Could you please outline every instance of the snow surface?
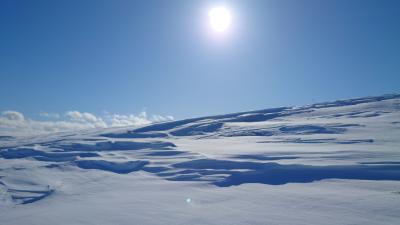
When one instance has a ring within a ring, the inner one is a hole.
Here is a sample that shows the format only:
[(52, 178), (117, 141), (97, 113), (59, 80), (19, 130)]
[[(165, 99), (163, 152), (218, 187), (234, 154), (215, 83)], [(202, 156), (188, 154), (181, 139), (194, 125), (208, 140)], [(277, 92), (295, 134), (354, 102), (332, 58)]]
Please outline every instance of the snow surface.
[(214, 224), (219, 225), (256, 224), (400, 224), (400, 95), (386, 95), (377, 97), (343, 100), (300, 107), (286, 107), (160, 123), (138, 128), (132, 127), (113, 128), (60, 133), (43, 136), (22, 137), (0, 136), (0, 225), (91, 224), (95, 225), (156, 224)]

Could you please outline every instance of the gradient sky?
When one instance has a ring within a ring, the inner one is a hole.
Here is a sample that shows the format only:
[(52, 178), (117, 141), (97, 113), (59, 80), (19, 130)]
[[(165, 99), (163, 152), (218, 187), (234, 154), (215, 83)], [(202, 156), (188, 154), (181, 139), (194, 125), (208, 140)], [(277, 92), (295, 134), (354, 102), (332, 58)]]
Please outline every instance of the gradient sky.
[[(173, 115), (176, 119), (281, 106), (298, 105), (336, 99), (400, 92), (400, 0), (274, 0), (211, 1), (175, 0), (107, 0), (1, 0), (0, 7), (0, 110), (17, 110), (33, 117), (40, 112), (62, 112), (73, 110), (100, 114), (104, 111), (115, 113), (137, 113), (145, 108), (148, 112), (163, 115)], [(207, 14), (214, 5), (223, 5), (231, 11), (233, 19), (229, 32), (219, 37), (210, 31)]]

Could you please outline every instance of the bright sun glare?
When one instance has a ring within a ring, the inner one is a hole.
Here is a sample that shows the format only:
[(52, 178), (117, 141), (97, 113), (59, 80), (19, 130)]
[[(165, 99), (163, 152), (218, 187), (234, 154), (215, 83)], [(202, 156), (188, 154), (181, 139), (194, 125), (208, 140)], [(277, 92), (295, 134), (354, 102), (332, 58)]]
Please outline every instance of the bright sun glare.
[(226, 31), (229, 27), (231, 23), (231, 15), (229, 11), (224, 7), (214, 7), (216, 8), (212, 8), (209, 12), (209, 19), (211, 27), (214, 31), (218, 32), (222, 32)]

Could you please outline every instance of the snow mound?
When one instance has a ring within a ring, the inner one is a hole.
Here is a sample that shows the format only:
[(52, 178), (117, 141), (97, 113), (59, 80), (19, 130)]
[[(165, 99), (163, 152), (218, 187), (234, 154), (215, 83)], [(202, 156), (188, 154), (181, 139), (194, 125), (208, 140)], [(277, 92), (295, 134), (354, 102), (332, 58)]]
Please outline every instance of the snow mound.
[[(400, 212), (399, 186), (400, 182), (400, 94), (380, 96), (321, 103), (298, 107), (285, 107), (197, 118), (153, 124), (142, 127), (127, 127), (89, 130), (71, 133), (59, 133), (45, 136), (23, 137), (0, 136), (0, 208), (0, 224), (128, 224), (134, 221), (138, 224), (322, 224), (351, 224), (398, 224)], [(246, 217), (243, 212), (251, 216)]]

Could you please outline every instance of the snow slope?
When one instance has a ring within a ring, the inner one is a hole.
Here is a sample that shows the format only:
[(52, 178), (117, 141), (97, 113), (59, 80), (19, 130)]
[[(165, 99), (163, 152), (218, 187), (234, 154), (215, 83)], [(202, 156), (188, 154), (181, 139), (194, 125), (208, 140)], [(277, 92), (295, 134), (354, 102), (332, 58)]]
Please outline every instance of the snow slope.
[(0, 224), (10, 225), (27, 224), (144, 224), (253, 224), (400, 224), (400, 95), (384, 95), (384, 96), (345, 100), (298, 107), (286, 107), (160, 123), (138, 128), (126, 127), (29, 137), (0, 137)]

